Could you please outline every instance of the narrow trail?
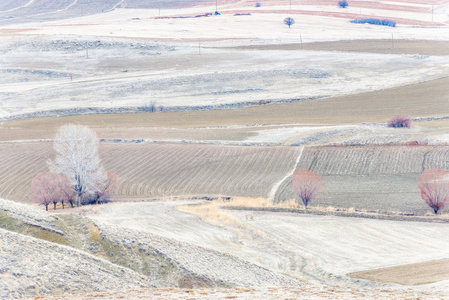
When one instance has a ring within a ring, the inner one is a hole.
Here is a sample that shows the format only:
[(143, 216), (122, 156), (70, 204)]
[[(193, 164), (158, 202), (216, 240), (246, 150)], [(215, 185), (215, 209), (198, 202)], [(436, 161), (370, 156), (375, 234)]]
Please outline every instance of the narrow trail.
[(36, 0), (31, 0), (25, 4), (21, 6), (16, 7), (8, 10), (0, 11), (1, 12), (9, 12), (21, 9), (22, 8), (27, 7), (34, 3), (35, 1)]
[(276, 194), (276, 193), (281, 185), (288, 177), (292, 176), (296, 169), (298, 165), (302, 155), (304, 148), (304, 146), (303, 146), (301, 147), (300, 148), (300, 152), (297, 158), (294, 166), (291, 171), (284, 176), (281, 180), (274, 184), (269, 193), (268, 198), (271, 201), (273, 201)]

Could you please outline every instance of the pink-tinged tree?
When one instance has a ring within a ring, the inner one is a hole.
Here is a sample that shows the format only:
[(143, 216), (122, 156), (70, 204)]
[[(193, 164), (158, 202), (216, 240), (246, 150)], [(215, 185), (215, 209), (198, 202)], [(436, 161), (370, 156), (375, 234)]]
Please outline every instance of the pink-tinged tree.
[(98, 154), (98, 140), (94, 131), (85, 126), (80, 125), (66, 124), (59, 129), (54, 142), (54, 148), (57, 153), (56, 157), (53, 161), (49, 161), (50, 170), (59, 174), (64, 175), (69, 179), (72, 186), (75, 191), (75, 198), (77, 206), (81, 206), (81, 199), (94, 192), (96, 186), (102, 185), (106, 179), (104, 170), (101, 164)]
[(302, 169), (298, 169), (293, 175), (290, 186), (298, 197), (301, 199), (306, 209), (312, 200), (313, 201), (323, 186), (323, 182), (320, 175), (316, 174), (312, 171)]
[(393, 117), (388, 121), (388, 127), (399, 128), (410, 128), (411, 126), (412, 121), (409, 117), (405, 116), (398, 115)]
[(429, 169), (424, 171), (421, 176), (417, 179), (417, 183), (420, 190), (422, 199), (424, 200), (427, 205), (433, 209), (436, 215), (440, 209), (444, 208), (449, 201), (449, 173), (445, 171), (434, 168), (435, 169)]
[(64, 175), (59, 175), (59, 185), (60, 191), (59, 200), (61, 203), (64, 210), (65, 206), (65, 203), (70, 203), (70, 204), (73, 209), (76, 193), (68, 178)]
[[(59, 180), (58, 174), (54, 173), (44, 173), (40, 172), (33, 178), (31, 186), (28, 191), (28, 197), (35, 202), (40, 204), (45, 205), (47, 212), (49, 203), (57, 203), (58, 199), (60, 195)], [(55, 205), (56, 210), (56, 204)]]
[(93, 193), (90, 199), (92, 199), (90, 202), (97, 204), (99, 203), (106, 202), (112, 199), (115, 193), (116, 194), (120, 188), (120, 184), (119, 179), (116, 173), (111, 170), (110, 170), (106, 172), (106, 180), (102, 183), (104, 184), (99, 185)]

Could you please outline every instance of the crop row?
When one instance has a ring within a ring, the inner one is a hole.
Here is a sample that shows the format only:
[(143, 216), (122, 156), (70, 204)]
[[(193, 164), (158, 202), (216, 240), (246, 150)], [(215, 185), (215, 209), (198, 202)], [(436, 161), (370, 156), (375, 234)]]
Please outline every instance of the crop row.
[(299, 167), (312, 170), (321, 175), (375, 175), (420, 173), (425, 169), (436, 168), (445, 169), (449, 169), (449, 147), (445, 146), (359, 146), (357, 147), (313, 147), (305, 149), (300, 162)]
[[(172, 144), (134, 144), (100, 143), (100, 156), (106, 169), (112, 169), (119, 175), (122, 187), (119, 193), (119, 199), (137, 199), (141, 200), (154, 197), (177, 196), (216, 196), (223, 195), (250, 196), (254, 197), (267, 196), (273, 184), (290, 171), (299, 152), (299, 148), (273, 147), (248, 147)], [(48, 168), (46, 162), (55, 155), (51, 143), (14, 143), (0, 145), (0, 197), (21, 202), (30, 202), (27, 198), (27, 190), (30, 186), (32, 178), (39, 172), (47, 172)]]

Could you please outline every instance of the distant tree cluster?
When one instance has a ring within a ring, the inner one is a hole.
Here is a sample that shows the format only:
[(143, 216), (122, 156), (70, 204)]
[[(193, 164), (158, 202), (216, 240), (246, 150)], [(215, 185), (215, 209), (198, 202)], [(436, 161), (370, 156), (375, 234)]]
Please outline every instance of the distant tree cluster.
[(95, 204), (107, 202), (111, 200), (114, 194), (118, 192), (120, 186), (118, 177), (114, 172), (110, 170), (106, 172), (101, 164), (98, 154), (98, 140), (96, 134), (92, 130), (85, 126), (69, 124), (61, 127), (56, 136), (54, 144), (54, 148), (57, 154), (54, 160), (48, 162), (51, 173), (39, 173), (33, 178), (31, 186), (28, 193), (29, 198), (36, 202), (45, 206), (47, 210), (50, 203), (54, 203), (54, 210), (59, 201), (64, 209), (65, 203), (70, 203), (73, 208), (75, 202), (77, 206), (84, 204)]
[(410, 117), (398, 115), (393, 117), (388, 121), (388, 127), (397, 128), (410, 128), (412, 123), (412, 121)]
[(383, 19), (385, 20), (383, 20), (371, 18), (368, 18), (364, 19), (357, 19), (349, 21), (352, 23), (363, 24), (381, 25), (383, 26), (396, 27), (396, 22), (392, 20)]
[(346, 0), (342, 0), (338, 2), (338, 6), (342, 8), (344, 8), (348, 7), (348, 2)]

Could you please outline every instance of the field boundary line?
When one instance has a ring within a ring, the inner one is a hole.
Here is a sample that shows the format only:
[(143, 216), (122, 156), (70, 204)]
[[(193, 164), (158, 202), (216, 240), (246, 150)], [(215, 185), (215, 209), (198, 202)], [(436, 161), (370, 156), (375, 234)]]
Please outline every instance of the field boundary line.
[(288, 177), (292, 176), (295, 171), (296, 170), (300, 160), (301, 159), (304, 148), (304, 146), (302, 146), (301, 148), (300, 146), (300, 151), (298, 156), (295, 162), (294, 166), (281, 180), (274, 184), (269, 193), (268, 198), (270, 201), (274, 201), (274, 196), (275, 198), (276, 193), (281, 185)]

